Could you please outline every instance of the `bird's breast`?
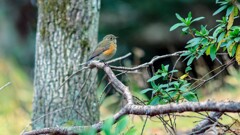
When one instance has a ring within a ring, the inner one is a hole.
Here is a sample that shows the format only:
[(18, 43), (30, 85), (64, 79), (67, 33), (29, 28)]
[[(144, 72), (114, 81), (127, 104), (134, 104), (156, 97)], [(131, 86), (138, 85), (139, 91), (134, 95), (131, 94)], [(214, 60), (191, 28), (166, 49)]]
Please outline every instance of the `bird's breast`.
[(115, 54), (116, 52), (116, 44), (112, 43), (111, 43), (108, 50), (107, 50), (102, 53), (106, 56), (111, 56)]

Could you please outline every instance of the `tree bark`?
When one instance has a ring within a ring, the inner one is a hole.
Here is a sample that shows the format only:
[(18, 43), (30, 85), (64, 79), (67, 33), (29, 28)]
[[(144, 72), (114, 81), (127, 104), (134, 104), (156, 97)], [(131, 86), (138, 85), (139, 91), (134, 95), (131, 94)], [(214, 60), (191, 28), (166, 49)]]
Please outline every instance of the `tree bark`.
[(60, 88), (60, 85), (72, 74), (82, 68), (79, 64), (84, 63), (89, 55), (89, 54), (97, 44), (97, 39), (99, 15), (100, 0), (38, 0), (38, 20), (36, 42), (35, 70), (34, 85), (34, 93), (32, 125), (33, 129), (37, 129), (47, 127), (52, 127), (64, 125), (89, 125), (99, 121), (99, 107), (96, 92), (96, 87), (93, 83), (96, 75), (96, 71), (91, 72), (88, 70), (83, 71), (79, 74), (73, 77)]

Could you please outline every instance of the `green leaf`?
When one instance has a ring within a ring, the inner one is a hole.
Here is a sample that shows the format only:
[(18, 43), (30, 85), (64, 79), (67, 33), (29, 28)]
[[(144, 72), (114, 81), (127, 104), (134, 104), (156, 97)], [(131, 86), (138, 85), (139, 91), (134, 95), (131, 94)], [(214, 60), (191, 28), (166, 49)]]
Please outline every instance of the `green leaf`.
[(167, 92), (174, 90), (177, 90), (175, 88), (171, 88), (171, 87), (164, 90)]
[(178, 89), (183, 92), (188, 90), (188, 88), (190, 84), (191, 83), (187, 83), (183, 85)]
[(199, 18), (195, 18), (192, 22), (194, 22), (204, 19), (206, 17), (197, 17)]
[(191, 56), (187, 63), (187, 66), (191, 65), (192, 63), (195, 58), (195, 56)]
[(149, 91), (153, 91), (155, 89), (149, 88), (145, 89), (140, 91), (142, 92), (139, 92), (143, 94), (148, 92)]
[(169, 103), (169, 100), (165, 99), (161, 99), (163, 100), (160, 100), (159, 104), (161, 104), (161, 105)]
[(235, 41), (231, 40), (230, 41), (226, 43), (226, 46), (227, 48), (231, 46), (234, 42)]
[(192, 18), (192, 13), (190, 11), (188, 14), (188, 19), (191, 20)]
[(228, 43), (229, 42), (225, 42), (221, 43), (220, 47), (227, 47)]
[(186, 73), (189, 71), (193, 69), (189, 66), (185, 69), (185, 73)]
[(227, 5), (225, 5), (221, 7), (213, 13), (213, 17), (214, 16), (222, 11), (227, 8)]
[(206, 36), (210, 33), (209, 32), (206, 27), (208, 26), (205, 26), (201, 25), (200, 35), (202, 36)]
[(227, 8), (226, 16), (228, 16), (232, 13), (230, 12), (233, 12), (234, 6), (233, 5)]
[(156, 80), (160, 78), (162, 76), (160, 75), (155, 75), (151, 78), (147, 80), (149, 81), (146, 82), (151, 82)]
[(170, 29), (170, 31), (172, 31), (176, 29), (181, 26), (187, 26), (183, 23), (176, 23), (178, 24), (174, 24)]
[(154, 90), (158, 90), (158, 87), (154, 81), (153, 81), (151, 82), (150, 82), (152, 87)]
[(159, 96), (155, 96), (150, 102), (149, 104), (151, 105), (155, 105), (159, 104), (160, 97)]
[(121, 119), (117, 124), (115, 131), (115, 135), (118, 135), (126, 128), (128, 121), (126, 116), (122, 118)]
[(237, 45), (233, 43), (233, 44), (228, 47), (227, 50), (230, 57), (233, 57), (235, 55), (237, 47)]
[(198, 101), (196, 96), (195, 93), (191, 92), (187, 92), (181, 95), (187, 100), (193, 102), (197, 102)]
[(179, 103), (179, 100), (181, 96), (181, 94), (178, 94), (177, 98), (176, 99), (177, 103)]
[(189, 27), (186, 27), (182, 28), (183, 33), (184, 32), (188, 32), (186, 31), (190, 28)]
[(215, 31), (213, 33), (213, 37), (216, 38), (219, 33), (224, 31), (225, 30), (221, 27), (217, 27)]
[(169, 94), (171, 98), (173, 98), (179, 93), (176, 91), (170, 91)]
[(187, 44), (186, 48), (193, 47), (200, 44), (200, 41), (203, 39), (200, 37), (196, 37), (198, 38), (194, 38), (188, 41), (187, 43), (188, 45)]
[(165, 65), (164, 67), (164, 71), (167, 72), (168, 72), (169, 66), (170, 65)]
[(83, 135), (96, 135), (96, 129), (92, 128), (88, 128), (90, 129), (86, 129), (83, 133), (80, 134)]
[(180, 20), (180, 21), (185, 23), (185, 22), (184, 18), (183, 18), (177, 13), (175, 14), (178, 20)]
[(135, 129), (137, 128), (132, 127), (124, 134), (127, 135), (135, 135), (137, 130)]
[(191, 54), (191, 52), (189, 51), (187, 51), (183, 53), (179, 56), (186, 56)]
[(236, 52), (237, 48), (237, 45), (234, 45), (232, 49), (232, 55), (234, 56)]
[(225, 32), (222, 32), (219, 36), (217, 40), (217, 42), (219, 42), (224, 38), (225, 34)]
[(173, 83), (168, 83), (170, 84), (161, 84), (159, 85), (159, 89), (166, 88)]
[(215, 45), (212, 45), (210, 48), (210, 56), (212, 60), (213, 61), (216, 57), (216, 55), (217, 49)]
[(102, 128), (105, 134), (106, 135), (112, 135), (111, 132), (111, 128), (114, 122), (114, 119), (112, 118), (110, 118), (105, 121), (104, 122), (104, 123)]
[(161, 74), (163, 75), (161, 76), (165, 77), (169, 74), (166, 72)]
[(240, 42), (240, 37), (237, 37), (235, 38), (234, 39), (235, 42)]
[(174, 73), (178, 72), (178, 70), (172, 70), (168, 73)]

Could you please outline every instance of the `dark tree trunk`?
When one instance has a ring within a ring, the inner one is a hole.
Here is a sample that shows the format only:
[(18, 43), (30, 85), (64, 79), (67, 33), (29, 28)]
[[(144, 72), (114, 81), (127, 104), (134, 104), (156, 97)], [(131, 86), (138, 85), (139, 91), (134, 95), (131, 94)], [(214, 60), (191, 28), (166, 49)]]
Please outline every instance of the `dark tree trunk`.
[[(82, 71), (81, 73), (75, 76), (65, 83), (63, 87), (59, 88), (62, 83), (73, 73), (82, 68), (79, 64), (84, 63), (92, 50), (97, 44), (97, 39), (99, 15), (99, 10), (100, 0), (38, 0), (38, 21), (36, 43), (36, 53), (35, 68), (34, 89), (33, 116), (32, 120), (33, 122), (33, 129), (66, 125), (75, 125), (80, 123), (86, 125), (94, 123), (99, 120), (99, 107), (96, 92), (96, 87), (93, 83), (96, 72), (87, 70)], [(74, 108), (71, 107), (74, 103)], [(82, 90), (83, 84), (85, 86)]]

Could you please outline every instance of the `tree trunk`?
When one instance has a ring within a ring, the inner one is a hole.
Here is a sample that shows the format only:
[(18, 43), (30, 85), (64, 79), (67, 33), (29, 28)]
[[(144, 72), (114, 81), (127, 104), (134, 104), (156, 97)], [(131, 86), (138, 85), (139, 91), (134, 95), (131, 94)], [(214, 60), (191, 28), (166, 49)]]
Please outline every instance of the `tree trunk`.
[(100, 0), (38, 0), (38, 21), (36, 43), (36, 53), (35, 68), (34, 89), (33, 116), (32, 120), (33, 124), (33, 129), (37, 129), (45, 127), (51, 127), (65, 125), (88, 125), (97, 122), (99, 119), (99, 107), (96, 92), (96, 86), (93, 82), (97, 72), (86, 70), (82, 71), (81, 73), (73, 77), (60, 88), (60, 85), (72, 74), (82, 68), (79, 64), (86, 62), (87, 58), (89, 54), (97, 44), (97, 39), (99, 15)]

